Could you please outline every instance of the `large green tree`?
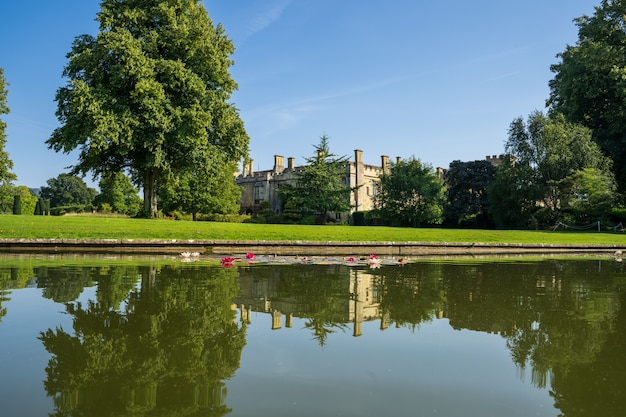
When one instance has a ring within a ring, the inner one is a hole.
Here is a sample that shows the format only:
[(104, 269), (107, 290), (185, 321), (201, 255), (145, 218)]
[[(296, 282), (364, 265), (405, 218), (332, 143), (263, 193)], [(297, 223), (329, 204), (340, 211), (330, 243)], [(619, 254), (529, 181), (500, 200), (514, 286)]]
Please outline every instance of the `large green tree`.
[(533, 229), (537, 227), (535, 216), (537, 209), (537, 202), (541, 196), (537, 194), (536, 189), (529, 186), (529, 178), (533, 177), (532, 168), (528, 165), (516, 164), (515, 156), (505, 155), (500, 166), (498, 167), (494, 181), (486, 188), (490, 203), (490, 217), (494, 222), (496, 227), (500, 229)]
[(612, 203), (613, 185), (610, 159), (604, 156), (599, 147), (593, 140), (589, 129), (578, 124), (568, 122), (562, 114), (554, 114), (547, 116), (542, 112), (534, 111), (525, 122), (521, 117), (514, 120), (510, 126), (508, 139), (505, 144), (505, 150), (509, 157), (497, 172), (496, 180), (488, 193), (492, 204), (492, 213), (500, 228), (525, 228), (544, 227), (566, 219), (569, 214), (584, 206), (580, 204), (582, 200), (600, 202), (598, 199), (587, 200), (592, 191), (588, 187), (590, 174), (599, 180), (596, 185), (601, 189), (593, 191), (593, 195), (602, 194), (606, 196), (605, 202)]
[(404, 159), (390, 165), (389, 172), (385, 172), (380, 175), (380, 190), (376, 197), (376, 207), (383, 219), (393, 225), (417, 227), (442, 223), (445, 198), (445, 186), (443, 180), (439, 178), (430, 164), (423, 163), (418, 159), (412, 158)]
[(57, 92), (57, 115), (61, 123), (47, 142), (50, 148), (67, 153), (79, 148), (78, 162), (73, 168), (74, 173), (92, 172), (94, 176), (128, 170), (144, 192), (144, 211), (153, 217), (157, 216), (157, 190), (161, 178), (184, 171), (195, 158), (188, 157), (196, 151), (207, 157), (201, 163), (210, 164), (212, 159), (206, 150), (222, 153), (221, 160), (238, 161), (247, 155), (249, 140), (237, 110), (229, 100), (237, 85), (229, 73), (234, 47), (221, 25), (214, 26), (200, 0), (103, 0), (97, 18), (101, 28), (98, 36), (82, 35), (75, 39), (64, 72), (69, 82)]
[(131, 216), (136, 216), (141, 210), (142, 202), (138, 194), (140, 192), (132, 184), (130, 178), (123, 173), (119, 172), (105, 175), (99, 182), (100, 194), (97, 195), (93, 203), (101, 208), (104, 204), (108, 204), (114, 212)]
[[(6, 131), (7, 124), (0, 117), (0, 198), (6, 198), (12, 195), (12, 188), (11, 183), (18, 178), (11, 170), (13, 169), (13, 163), (5, 149), (5, 147), (7, 138)], [(7, 83), (4, 76), (4, 70), (0, 66), (0, 116), (10, 113), (7, 101), (8, 96)]]
[(621, 191), (626, 191), (626, 30), (625, 18), (626, 14), (626, 0), (602, 0), (592, 16), (584, 15), (573, 20), (578, 27), (578, 42), (574, 45), (567, 45), (564, 51), (556, 56), (561, 60), (550, 68), (555, 75), (549, 84), (551, 92), (548, 104), (553, 111), (563, 113), (568, 120), (585, 125), (593, 130), (593, 137), (605, 154), (613, 159), (615, 175)]
[(489, 209), (489, 201), (487, 189), (495, 179), (496, 168), (488, 160), (464, 162), (456, 160), (451, 162), (448, 170), (445, 175), (447, 190), (447, 202), (444, 213), (446, 223), (454, 227), (459, 226), (484, 226), (488, 225), (487, 216)]
[(92, 204), (98, 192), (93, 188), (88, 187), (86, 183), (79, 176), (63, 173), (56, 177), (46, 181), (48, 185), (40, 188), (40, 197), (50, 201), (50, 206), (54, 207), (76, 205), (88, 205)]
[(349, 160), (344, 156), (340, 157), (330, 152), (328, 136), (322, 135), (319, 144), (315, 146), (314, 156), (306, 159), (307, 164), (297, 175), (297, 182), (296, 186), (286, 185), (278, 190), (281, 200), (283, 204), (298, 207), (303, 214), (316, 214), (320, 222), (326, 222), (329, 213), (333, 212), (338, 213), (347, 212), (350, 208), (350, 186), (344, 183), (347, 174), (346, 167)]

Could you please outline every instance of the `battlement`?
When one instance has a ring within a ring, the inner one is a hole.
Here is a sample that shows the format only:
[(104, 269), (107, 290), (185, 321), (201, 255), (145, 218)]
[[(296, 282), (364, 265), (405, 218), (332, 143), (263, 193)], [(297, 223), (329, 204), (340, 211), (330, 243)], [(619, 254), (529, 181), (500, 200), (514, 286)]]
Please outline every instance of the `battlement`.
[(501, 156), (493, 155), (492, 156), (488, 155), (486, 157), (486, 161), (490, 162), (493, 166), (497, 167), (497, 166), (501, 165), (502, 161), (502, 160)]

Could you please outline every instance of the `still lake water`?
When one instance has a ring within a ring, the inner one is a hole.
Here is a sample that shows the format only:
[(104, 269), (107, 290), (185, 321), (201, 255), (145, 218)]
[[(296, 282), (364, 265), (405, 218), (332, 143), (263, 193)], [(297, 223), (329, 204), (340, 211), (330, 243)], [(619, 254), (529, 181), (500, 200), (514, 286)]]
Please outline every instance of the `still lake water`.
[(0, 417), (39, 416), (429, 416), (468, 417), (513, 416), (626, 417), (626, 274), (621, 263), (608, 259), (568, 259), (479, 261), (473, 260), (430, 261), (372, 268), (339, 264), (317, 265), (237, 265), (231, 268), (161, 259), (134, 263), (109, 262), (94, 258), (93, 265), (82, 260), (80, 266), (61, 260), (3, 260), (0, 267)]

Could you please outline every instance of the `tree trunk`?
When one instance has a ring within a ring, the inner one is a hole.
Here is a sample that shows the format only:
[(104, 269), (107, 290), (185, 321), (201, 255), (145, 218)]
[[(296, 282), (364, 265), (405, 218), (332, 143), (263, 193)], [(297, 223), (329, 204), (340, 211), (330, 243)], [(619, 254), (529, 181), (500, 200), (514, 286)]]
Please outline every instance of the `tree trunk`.
[(158, 218), (157, 195), (157, 184), (158, 168), (147, 169), (144, 175), (143, 193), (144, 195), (144, 213), (152, 218)]

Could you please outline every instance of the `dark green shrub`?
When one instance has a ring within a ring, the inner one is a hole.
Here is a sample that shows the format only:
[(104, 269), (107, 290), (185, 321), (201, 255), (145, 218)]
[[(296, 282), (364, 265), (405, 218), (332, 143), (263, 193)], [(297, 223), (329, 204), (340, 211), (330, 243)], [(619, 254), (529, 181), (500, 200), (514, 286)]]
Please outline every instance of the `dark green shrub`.
[(36, 203), (35, 208), (34, 215), (42, 215), (42, 200), (43, 199), (39, 198)]
[(13, 206), (13, 210), (12, 211), (14, 215), (21, 215), (22, 213), (21, 195), (15, 195), (14, 198)]
[(612, 208), (610, 214), (610, 220), (615, 223), (617, 224), (619, 223), (626, 224), (626, 208), (622, 207), (615, 207), (617, 208)]
[[(52, 215), (56, 215), (58, 216), (66, 214), (78, 213), (90, 213), (94, 211), (94, 207), (91, 205), (70, 205), (68, 206), (59, 206), (51, 208), (49, 212)], [(43, 207), (45, 208), (45, 202)]]
[(361, 211), (357, 211), (352, 214), (352, 225), (357, 226), (366, 226), (366, 221), (365, 216), (366, 218), (366, 212)]

